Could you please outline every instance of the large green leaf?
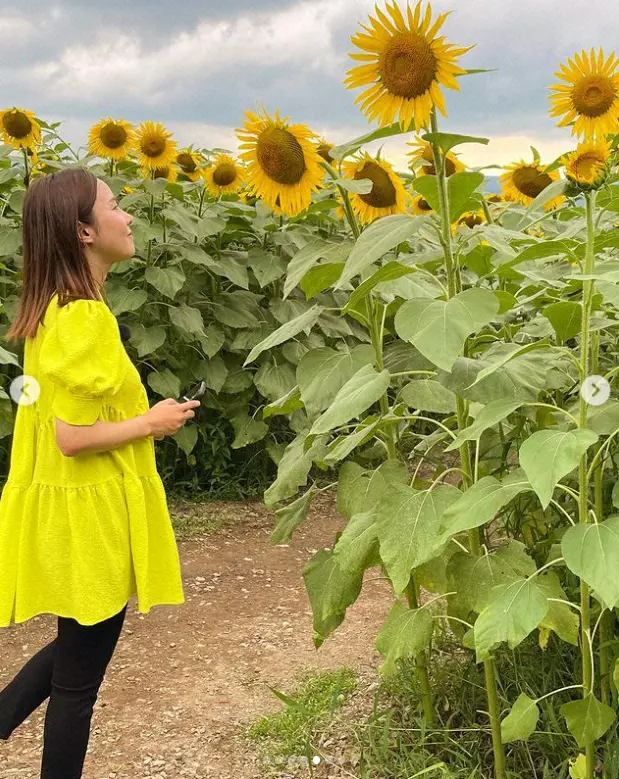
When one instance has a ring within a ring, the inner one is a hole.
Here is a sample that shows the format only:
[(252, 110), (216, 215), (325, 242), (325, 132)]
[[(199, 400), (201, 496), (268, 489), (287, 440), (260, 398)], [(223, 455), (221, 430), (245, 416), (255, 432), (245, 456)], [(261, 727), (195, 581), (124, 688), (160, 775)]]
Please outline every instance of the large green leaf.
[(284, 297), (288, 296), (315, 263), (322, 258), (335, 262), (343, 262), (349, 254), (353, 244), (346, 242), (338, 244), (329, 243), (321, 239), (316, 239), (304, 246), (292, 259), (288, 265), (286, 280), (284, 284)]
[(582, 456), (599, 439), (595, 433), (585, 428), (567, 431), (555, 430), (541, 430), (534, 433), (520, 446), (519, 454), (520, 464), (525, 472), (533, 489), (537, 494), (544, 509), (549, 505), (554, 490), (560, 479), (577, 467)]
[(412, 267), (403, 265), (398, 262), (393, 261), (384, 265), (369, 278), (359, 285), (351, 295), (348, 302), (344, 308), (344, 311), (355, 308), (375, 287), (383, 282), (395, 280), (407, 275), (417, 272), (417, 269)]
[(444, 451), (450, 451), (459, 448), (466, 440), (479, 440), (484, 431), (502, 421), (511, 413), (521, 405), (521, 402), (510, 399), (498, 399), (488, 404), (480, 411), (472, 424), (459, 432), (456, 438)]
[(248, 253), (248, 265), (252, 270), (261, 288), (263, 288), (279, 278), (286, 272), (286, 264), (284, 260), (276, 254), (269, 253), (260, 248), (254, 247)]
[(452, 413), (456, 411), (456, 398), (454, 394), (435, 380), (431, 379), (413, 380), (403, 388), (400, 393), (400, 397), (402, 401), (412, 408), (419, 410), (445, 414), (446, 413)]
[(587, 743), (594, 742), (606, 733), (615, 720), (615, 713), (613, 709), (597, 700), (593, 694), (589, 694), (585, 698), (565, 704), (560, 708), (561, 714), (565, 717), (568, 729), (580, 747), (585, 747)]
[(268, 433), (268, 425), (261, 421), (253, 418), (245, 412), (240, 412), (230, 420), (235, 432), (235, 438), (231, 445), (233, 449), (242, 448), (250, 444), (260, 440)]
[(546, 306), (541, 313), (550, 321), (559, 341), (563, 342), (570, 338), (572, 338), (580, 333), (582, 321), (582, 305), (574, 301), (562, 301)]
[(521, 469), (517, 469), (500, 481), (492, 476), (487, 476), (480, 479), (461, 495), (457, 501), (447, 508), (442, 516), (439, 529), (439, 538), (444, 540), (458, 533), (481, 526), (494, 519), (497, 513), (515, 497), (522, 492), (532, 489), (531, 485)]
[(312, 608), (314, 633), (314, 645), (319, 648), (327, 636), (339, 626), (345, 617), (346, 609), (355, 602), (361, 590), (363, 577), (363, 568), (353, 572), (342, 570), (332, 550), (320, 550), (313, 557), (303, 570), (303, 575)]
[(376, 140), (408, 132), (410, 128), (403, 128), (398, 121), (390, 125), (373, 130), (346, 143), (336, 146), (330, 150), (329, 154), (335, 161), (340, 161), (351, 155), (355, 154), (361, 147)]
[(317, 490), (313, 486), (301, 496), (286, 506), (280, 508), (275, 512), (276, 524), (270, 536), (269, 542), (274, 545), (289, 543), (293, 533), (306, 519), (311, 505), (312, 499)]
[(300, 286), (305, 295), (306, 299), (308, 300), (332, 286), (340, 276), (345, 263), (324, 263), (315, 266), (307, 272), (300, 282)]
[(475, 647), (478, 662), (489, 658), (491, 650), (505, 640), (512, 649), (518, 645), (537, 627), (547, 614), (549, 602), (534, 578), (517, 580), (508, 584), (499, 585), (493, 588), (489, 601), (476, 620), (474, 628)]
[(347, 422), (351, 419), (358, 417), (374, 403), (378, 401), (388, 388), (390, 380), (389, 372), (385, 369), (379, 373), (370, 365), (365, 365), (356, 372), (341, 388), (335, 397), (330, 407), (313, 423), (310, 434), (316, 434), (325, 433)]
[(279, 364), (267, 362), (262, 365), (254, 376), (254, 383), (262, 395), (270, 401), (274, 402), (288, 393), (296, 386), (295, 374), (294, 369), (289, 363), (285, 362)]
[(510, 712), (501, 722), (501, 734), (503, 743), (508, 743), (519, 740), (527, 741), (536, 728), (540, 713), (536, 701), (528, 697), (525, 693), (521, 693), (514, 704)]
[(310, 350), (299, 361), (296, 374), (302, 398), (310, 417), (328, 408), (343, 385), (364, 365), (371, 365), (374, 361), (374, 350), (370, 345), (362, 344), (350, 349), (337, 350), (327, 347)]
[(445, 370), (449, 371), (461, 352), (467, 337), (492, 321), (499, 309), (499, 302), (490, 290), (482, 289), (469, 289), (460, 293), (447, 302), (427, 299), (413, 299), (404, 303), (398, 311), (395, 318), (395, 328), (401, 338), (413, 344), (432, 363)]
[(385, 461), (376, 470), (366, 470), (356, 463), (352, 462), (345, 462), (339, 473), (337, 492), (337, 509), (340, 514), (349, 518), (356, 514), (360, 514), (369, 510), (378, 503), (391, 484), (406, 484), (408, 480), (408, 473), (405, 465), (397, 461)]
[(364, 569), (371, 563), (378, 545), (378, 539), (376, 525), (376, 511), (374, 506), (367, 511), (352, 516), (339, 538), (333, 549), (333, 553), (342, 571), (354, 572), (355, 570)]
[(428, 647), (433, 634), (433, 620), (428, 608), (409, 609), (399, 601), (395, 601), (385, 622), (376, 640), (376, 647), (384, 657), (384, 661), (379, 670), (383, 675), (388, 676), (397, 672), (397, 660), (416, 657)]
[(278, 473), (277, 478), (266, 491), (264, 495), (265, 506), (269, 507), (294, 495), (299, 487), (305, 485), (314, 459), (319, 459), (325, 454), (325, 437), (316, 438), (306, 452), (304, 447), (306, 435), (303, 431), (287, 446), (278, 465)]
[(569, 569), (588, 584), (602, 600), (608, 609), (612, 609), (619, 604), (619, 516), (613, 516), (600, 523), (585, 524), (583, 523), (570, 527), (561, 540), (561, 552)]
[(325, 465), (333, 465), (346, 457), (358, 446), (365, 442), (373, 433), (381, 423), (380, 417), (368, 423), (364, 420), (354, 431), (347, 435), (343, 435), (336, 438), (329, 445), (327, 454), (322, 461)]
[(252, 362), (264, 351), (280, 344), (292, 338), (301, 332), (305, 330), (309, 331), (317, 321), (322, 311), (320, 306), (316, 305), (311, 308), (290, 321), (288, 321), (253, 348), (244, 363), (246, 365)]
[(549, 607), (548, 612), (540, 624), (540, 629), (553, 630), (562, 640), (575, 646), (578, 646), (579, 628), (580, 622), (578, 614), (565, 602), (560, 604), (559, 600), (568, 601), (567, 597), (561, 586), (558, 576), (554, 571), (549, 571), (537, 577), (537, 581), (540, 588), (549, 600)]
[(341, 276), (335, 288), (340, 289), (355, 276), (359, 274), (386, 253), (415, 234), (424, 222), (424, 217), (416, 217), (406, 214), (397, 214), (383, 217), (373, 223), (360, 234), (347, 260)]
[(377, 507), (377, 526), (380, 545), (380, 555), (396, 593), (401, 594), (409, 583), (411, 571), (439, 554), (446, 541), (439, 540), (438, 532), (442, 516), (445, 510), (461, 496), (461, 492), (456, 488), (447, 484), (439, 484), (431, 490), (418, 491), (408, 486), (393, 484), (382, 497)]

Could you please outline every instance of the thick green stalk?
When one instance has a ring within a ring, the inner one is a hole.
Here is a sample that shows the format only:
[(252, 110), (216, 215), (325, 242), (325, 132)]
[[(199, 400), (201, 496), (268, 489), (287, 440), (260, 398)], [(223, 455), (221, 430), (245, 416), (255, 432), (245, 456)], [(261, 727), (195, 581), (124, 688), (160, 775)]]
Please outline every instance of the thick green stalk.
[(24, 159), (25, 172), (24, 177), (24, 184), (27, 189), (29, 187), (30, 179), (30, 173), (28, 155), (27, 151), (24, 147), (22, 150)]
[[(583, 697), (586, 697), (593, 692), (593, 670), (590, 647), (591, 636), (590, 613), (590, 587), (581, 579), (580, 586), (581, 626), (581, 646), (583, 689)], [(589, 324), (594, 283), (592, 279), (583, 281), (583, 297), (580, 354), (581, 381), (586, 380), (590, 370), (590, 333)], [(587, 228), (587, 235), (584, 274), (589, 275), (595, 272), (595, 263), (594, 242), (595, 238), (594, 213), (595, 193), (587, 193), (585, 197)], [(579, 467), (579, 522), (585, 524), (589, 522), (588, 509), (588, 501), (589, 485), (587, 477), (588, 460), (586, 452), (581, 459)], [(594, 779), (594, 742), (590, 741), (585, 744), (586, 766), (586, 779)], [(585, 428), (587, 419), (587, 402), (581, 393), (579, 400), (579, 428)]]
[[(425, 718), (429, 727), (435, 727), (436, 723), (431, 686), (429, 678), (428, 667), (428, 654), (425, 650), (416, 657), (416, 666), (417, 676), (421, 691), (422, 703)], [(412, 575), (405, 592), (407, 597), (409, 608), (412, 610), (419, 608), (418, 588)]]
[[(461, 282), (454, 258), (452, 240), (452, 231), (447, 180), (445, 172), (444, 155), (436, 144), (432, 144), (437, 181), (437, 186), (441, 223), (441, 230), (448, 284), (448, 299), (454, 297), (461, 289)], [(496, 672), (493, 659), (484, 660), (484, 673), (489, 715), (492, 733), (495, 779), (505, 779), (505, 754), (501, 734)], [(465, 490), (473, 484), (473, 475), (469, 442), (465, 442), (459, 449), (462, 470), (464, 474), (463, 486)], [(458, 430), (462, 430), (466, 427), (467, 413), (465, 400), (456, 393)], [(481, 549), (481, 529), (469, 530), (469, 542), (472, 553), (478, 555)], [(435, 110), (431, 116), (431, 129), (433, 133), (438, 133), (438, 124)]]

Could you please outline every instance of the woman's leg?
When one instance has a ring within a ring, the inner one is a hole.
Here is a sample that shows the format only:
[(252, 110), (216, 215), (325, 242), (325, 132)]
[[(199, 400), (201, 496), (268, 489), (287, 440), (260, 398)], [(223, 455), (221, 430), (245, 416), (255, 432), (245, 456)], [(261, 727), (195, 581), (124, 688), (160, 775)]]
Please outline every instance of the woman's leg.
[(75, 619), (59, 617), (50, 698), (45, 719), (41, 779), (80, 779), (88, 745), (93, 708), (98, 696), (98, 692), (122, 629), (126, 611), (126, 605), (120, 613), (105, 621), (89, 626), (80, 625)]
[(7, 740), (16, 728), (24, 722), (50, 695), (55, 652), (57, 639), (54, 639), (29, 660), (14, 678), (0, 693), (0, 739)]

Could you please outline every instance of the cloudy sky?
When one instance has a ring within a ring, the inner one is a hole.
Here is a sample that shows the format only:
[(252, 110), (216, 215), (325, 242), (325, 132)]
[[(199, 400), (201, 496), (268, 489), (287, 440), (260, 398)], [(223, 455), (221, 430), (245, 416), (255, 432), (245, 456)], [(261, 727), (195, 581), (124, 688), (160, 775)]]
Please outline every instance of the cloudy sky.
[[(334, 143), (341, 143), (372, 129), (353, 103), (356, 92), (345, 89), (342, 80), (352, 63), (350, 38), (374, 6), (367, 0), (176, 0), (23, 0), (19, 3), (0, 0), (0, 107), (23, 106), (49, 122), (62, 120), (61, 134), (76, 147), (85, 143), (89, 126), (105, 115), (139, 122), (148, 119), (164, 122), (181, 144), (236, 149), (235, 127), (241, 126), (244, 111), (259, 104), (305, 124)], [(534, 144), (548, 161), (572, 147), (569, 130), (557, 128), (548, 114), (548, 88), (560, 63), (579, 49), (602, 46), (606, 53), (617, 47), (618, 0), (434, 0), (433, 13), (454, 9), (443, 28), (448, 40), (462, 46), (477, 44), (459, 63), (468, 68), (495, 68), (495, 72), (460, 78), (461, 92), (445, 90), (449, 117), (441, 120), (441, 130), (490, 137), (489, 146), (467, 146), (462, 159), (470, 165), (504, 164), (530, 154), (529, 145)], [(397, 164), (403, 160), (401, 139), (386, 142), (385, 153)]]

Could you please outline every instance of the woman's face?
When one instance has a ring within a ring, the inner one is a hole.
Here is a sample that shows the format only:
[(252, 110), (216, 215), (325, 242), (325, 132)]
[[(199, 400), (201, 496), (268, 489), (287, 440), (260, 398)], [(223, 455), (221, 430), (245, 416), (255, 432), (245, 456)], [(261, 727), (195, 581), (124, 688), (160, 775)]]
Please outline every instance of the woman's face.
[(110, 188), (102, 179), (97, 180), (97, 194), (93, 210), (95, 229), (87, 225), (83, 226), (88, 236), (86, 243), (87, 248), (110, 265), (130, 258), (134, 255), (135, 249), (133, 237), (129, 225), (133, 222), (133, 217), (118, 206), (117, 201)]

